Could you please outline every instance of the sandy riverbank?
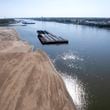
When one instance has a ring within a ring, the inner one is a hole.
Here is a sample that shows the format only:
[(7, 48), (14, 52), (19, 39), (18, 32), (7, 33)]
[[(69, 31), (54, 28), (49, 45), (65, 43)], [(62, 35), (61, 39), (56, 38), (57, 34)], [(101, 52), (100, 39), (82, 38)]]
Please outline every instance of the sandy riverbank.
[(0, 29), (0, 78), (0, 108), (2, 108), (2, 110), (75, 110), (75, 107), (70, 96), (67, 91), (64, 83), (62, 79), (55, 70), (51, 62), (46, 54), (40, 50), (33, 52), (31, 51), (31, 47), (26, 43), (19, 41), (18, 36), (15, 30), (6, 28), (2, 29)]
[(10, 53), (15, 52), (30, 52), (31, 51), (31, 47), (25, 42), (20, 41), (17, 33), (14, 29), (10, 28), (0, 28), (0, 53), (3, 52), (9, 52), (7, 53), (12, 52)]

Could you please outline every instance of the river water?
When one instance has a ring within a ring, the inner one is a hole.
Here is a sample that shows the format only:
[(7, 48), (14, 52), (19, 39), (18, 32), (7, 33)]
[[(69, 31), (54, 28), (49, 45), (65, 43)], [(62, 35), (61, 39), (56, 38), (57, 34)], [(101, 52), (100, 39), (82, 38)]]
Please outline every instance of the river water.
[[(69, 92), (78, 110), (110, 110), (110, 58), (110, 30), (92, 27), (84, 26), (69, 24), (64, 24), (52, 22), (47, 22), (33, 21), (37, 24), (30, 24), (26, 26), (14, 26), (19, 34), (21, 40), (26, 41), (31, 45), (33, 46), (33, 50), (40, 49), (44, 50), (49, 56), (52, 60), (56, 68), (61, 74), (62, 78), (63, 78)], [(69, 40), (69, 44), (61, 45), (42, 45), (38, 39), (36, 31), (41, 29), (49, 31), (50, 32), (56, 35), (60, 36)]]

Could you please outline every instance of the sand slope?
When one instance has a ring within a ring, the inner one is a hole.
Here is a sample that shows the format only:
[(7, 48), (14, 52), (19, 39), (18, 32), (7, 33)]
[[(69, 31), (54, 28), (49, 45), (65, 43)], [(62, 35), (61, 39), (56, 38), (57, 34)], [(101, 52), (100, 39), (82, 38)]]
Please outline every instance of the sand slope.
[(2, 28), (4, 27), (1, 28), (0, 26), (0, 41), (12, 41), (19, 40), (19, 39), (18, 35), (14, 29), (10, 28), (4, 28), (6, 27)]
[(3, 52), (8, 52), (8, 53), (12, 52), (10, 53), (14, 52), (12, 53), (19, 52), (30, 52), (31, 50), (31, 46), (28, 46), (30, 45), (25, 42), (20, 41), (17, 33), (14, 29), (10, 28), (0, 28), (0, 53)]
[(73, 110), (73, 104), (71, 99), (67, 92), (67, 91), (64, 84), (62, 80), (59, 76), (54, 70), (45, 54), (40, 51), (33, 53), (16, 53), (0, 54), (0, 63), (2, 60), (2, 65), (0, 65), (0, 108), (2, 108), (2, 110)]
[[(59, 75), (54, 68), (47, 55), (43, 52), (39, 50), (35, 52), (29, 51), (30, 49), (28, 45), (27, 47), (25, 44), (20, 45), (17, 39), (16, 39), (12, 41), (14, 42), (14, 43), (7, 41), (9, 45), (8, 46), (4, 44), (1, 46), (0, 53), (0, 109), (3, 110), (75, 110), (75, 107), (70, 96), (69, 95), (67, 91), (64, 83), (62, 79)], [(22, 45), (26, 46), (27, 51), (23, 52), (23, 49), (21, 52), (20, 49)], [(19, 49), (15, 48), (16, 47), (20, 47)]]

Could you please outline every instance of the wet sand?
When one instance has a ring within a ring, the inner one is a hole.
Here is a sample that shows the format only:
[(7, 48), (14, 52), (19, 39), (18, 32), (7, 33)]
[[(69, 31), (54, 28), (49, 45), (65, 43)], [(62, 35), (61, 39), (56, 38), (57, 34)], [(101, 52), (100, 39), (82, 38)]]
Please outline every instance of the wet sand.
[[(7, 39), (3, 40), (3, 33), (0, 39), (2, 42), (2, 39), (5, 43), (1, 43), (0, 46), (0, 108), (3, 110), (75, 110), (75, 107), (73, 102), (69, 94), (68, 93), (64, 83), (62, 79), (55, 69), (53, 65), (48, 57), (45, 53), (40, 50), (35, 51), (37, 52), (32, 52), (30, 46), (26, 43), (23, 44), (23, 42), (19, 41), (17, 33), (13, 29), (9, 29), (12, 34), (13, 32), (13, 35), (11, 35), (11, 38), (4, 38)], [(5, 32), (9, 33), (7, 28)], [(1, 28), (0, 33), (2, 33), (2, 29)], [(11, 40), (7, 40), (8, 39), (12, 39)]]

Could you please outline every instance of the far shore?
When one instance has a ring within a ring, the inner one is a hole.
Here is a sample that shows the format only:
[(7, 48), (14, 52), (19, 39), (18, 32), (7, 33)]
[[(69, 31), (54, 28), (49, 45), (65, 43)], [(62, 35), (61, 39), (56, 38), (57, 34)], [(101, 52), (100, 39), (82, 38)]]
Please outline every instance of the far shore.
[(67, 24), (69, 24), (82, 25), (94, 27), (105, 28), (110, 28), (110, 18), (88, 18), (90, 17), (86, 18), (88, 17), (82, 18), (78, 17), (80, 18), (76, 17), (42, 17), (40, 18), (32, 18), (30, 19), (41, 21), (55, 22)]
[[(0, 19), (0, 26), (6, 26), (11, 25), (15, 24), (14, 25), (21, 22), (23, 26), (26, 26), (26, 24), (36, 24), (33, 22), (25, 22), (26, 19), (29, 20), (45, 21), (52, 22), (56, 22), (60, 23), (69, 24), (81, 25), (95, 27), (101, 28), (110, 29), (110, 18), (100, 18), (90, 17), (92, 18), (86, 17), (81, 18), (79, 17), (39, 17), (41, 18), (37, 17), (31, 17), (29, 18), (4, 18)], [(23, 23), (22, 21), (23, 19)]]

